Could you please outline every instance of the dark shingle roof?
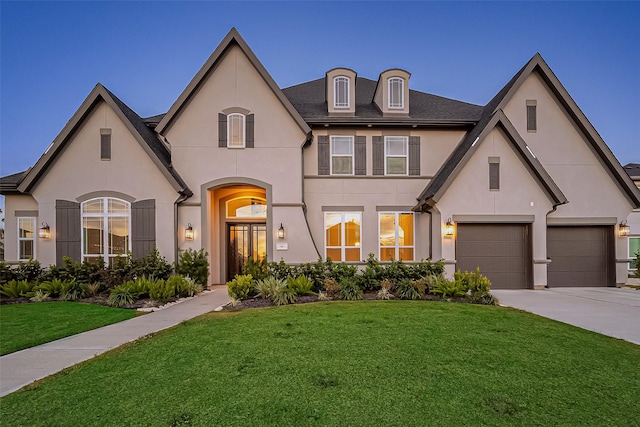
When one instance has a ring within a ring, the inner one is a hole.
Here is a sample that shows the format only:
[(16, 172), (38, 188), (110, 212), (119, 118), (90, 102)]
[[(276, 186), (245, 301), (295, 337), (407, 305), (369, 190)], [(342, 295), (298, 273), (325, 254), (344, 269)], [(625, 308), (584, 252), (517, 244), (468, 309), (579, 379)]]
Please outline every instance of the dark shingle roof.
[[(285, 95), (308, 123), (321, 122), (339, 122), (346, 119), (350, 122), (376, 122), (395, 121), (399, 119), (385, 117), (373, 102), (373, 97), (377, 82), (366, 78), (357, 77), (356, 82), (355, 117), (347, 118), (329, 117), (325, 97), (325, 78), (315, 80), (283, 89)], [(479, 120), (482, 112), (481, 106), (454, 100), (410, 89), (409, 101), (410, 119), (414, 121), (437, 122), (475, 122)]]
[(0, 194), (3, 194), (17, 192), (17, 188), (20, 183), (29, 170), (24, 171), (20, 172), (3, 177), (0, 177)]
[(623, 168), (628, 175), (634, 180), (640, 180), (640, 164), (638, 163), (630, 163), (624, 166), (623, 167)]

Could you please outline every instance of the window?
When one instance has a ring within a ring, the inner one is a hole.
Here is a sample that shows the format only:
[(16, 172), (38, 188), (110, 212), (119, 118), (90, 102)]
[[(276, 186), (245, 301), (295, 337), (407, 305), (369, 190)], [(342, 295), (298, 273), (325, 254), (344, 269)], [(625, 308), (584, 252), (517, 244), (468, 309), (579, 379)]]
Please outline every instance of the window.
[(30, 217), (18, 217), (18, 260), (22, 261), (26, 261), (35, 257), (35, 245), (36, 223), (36, 218)]
[(353, 175), (354, 154), (354, 141), (352, 136), (331, 136), (331, 174), (336, 175)]
[(228, 148), (245, 148), (245, 116), (242, 114), (235, 113), (227, 116), (228, 122)]
[(261, 198), (247, 196), (245, 197), (239, 197), (226, 202), (226, 217), (229, 218), (239, 219), (246, 218), (261, 218), (263, 219), (267, 217), (267, 207), (266, 200)]
[(500, 157), (489, 157), (489, 190), (500, 190)]
[(361, 261), (361, 212), (334, 213), (330, 212), (325, 212), (324, 221), (325, 225), (325, 257), (329, 258), (333, 261), (349, 261), (356, 262)]
[(381, 261), (389, 261), (393, 260), (414, 261), (414, 214), (410, 212), (386, 212), (384, 213), (379, 213), (379, 256)]
[(385, 175), (407, 175), (408, 159), (408, 137), (385, 137)]
[(104, 197), (89, 200), (81, 204), (82, 228), (82, 259), (93, 263), (102, 257), (108, 265), (112, 265), (113, 260), (119, 255), (126, 255), (130, 248), (130, 204), (122, 200)]
[(111, 160), (111, 129), (107, 128), (101, 128), (100, 131), (101, 141), (100, 139), (100, 144), (101, 160)]
[(527, 126), (527, 132), (536, 132), (537, 128), (537, 110), (536, 112), (537, 104), (537, 100), (526, 100)]
[(395, 77), (388, 80), (389, 92), (389, 100), (388, 104), (390, 109), (404, 109), (404, 80), (401, 78)]
[(350, 90), (349, 86), (350, 84), (349, 78), (344, 76), (339, 76), (334, 78), (334, 108), (349, 108), (350, 104), (349, 94)]
[[(640, 250), (640, 236), (632, 236), (628, 238), (629, 252), (629, 258), (635, 260), (636, 256), (636, 255)], [(633, 263), (629, 263), (629, 269), (631, 270), (635, 270), (635, 267)]]

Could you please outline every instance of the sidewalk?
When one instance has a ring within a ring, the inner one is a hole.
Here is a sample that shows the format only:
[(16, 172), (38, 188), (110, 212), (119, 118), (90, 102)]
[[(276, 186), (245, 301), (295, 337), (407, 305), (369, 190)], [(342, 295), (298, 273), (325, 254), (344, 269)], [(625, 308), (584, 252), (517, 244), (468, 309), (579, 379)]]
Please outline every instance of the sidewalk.
[(121, 322), (13, 353), (0, 357), (0, 396), (5, 396), (37, 380), (48, 376), (124, 344), (158, 331), (172, 327), (184, 321), (212, 311), (218, 307), (227, 304), (230, 300), (225, 286), (216, 286), (213, 290), (164, 309)]

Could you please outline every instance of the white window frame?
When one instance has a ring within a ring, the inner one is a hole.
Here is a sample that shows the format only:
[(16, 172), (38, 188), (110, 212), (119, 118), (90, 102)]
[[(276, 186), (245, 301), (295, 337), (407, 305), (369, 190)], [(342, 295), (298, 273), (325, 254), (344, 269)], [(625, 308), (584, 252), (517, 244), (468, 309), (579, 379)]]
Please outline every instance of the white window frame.
[[(399, 77), (392, 77), (388, 79), (388, 109), (404, 109), (404, 85), (405, 83), (403, 78)], [(393, 102), (393, 88), (395, 82), (399, 82), (399, 102)]]
[[(409, 157), (408, 152), (409, 151), (408, 142), (409, 138), (405, 136), (385, 136), (384, 141), (384, 175), (401, 176), (408, 176), (409, 161)], [(405, 169), (404, 173), (389, 173), (387, 170), (387, 158), (405, 158)], [(401, 155), (394, 155), (388, 154), (387, 143), (393, 139), (402, 139), (403, 141), (405, 154)]]
[[(100, 197), (87, 200), (81, 203), (80, 227), (81, 231), (81, 257), (82, 261), (93, 259), (103, 258), (105, 265), (110, 265), (109, 260), (120, 256), (124, 256), (132, 250), (131, 215), (131, 203), (125, 200), (111, 197)], [(108, 253), (109, 243), (109, 218), (128, 218), (127, 224), (128, 228), (127, 233), (127, 247), (124, 254), (112, 254)], [(84, 218), (102, 218), (102, 230), (103, 234), (102, 239), (102, 254), (89, 254), (85, 252), (85, 243)], [(127, 213), (109, 213), (109, 199), (123, 203), (127, 206)], [(84, 208), (86, 204), (101, 199), (103, 206), (102, 212), (98, 213), (97, 212), (85, 213)]]
[[(246, 147), (246, 115), (239, 113), (232, 113), (227, 116), (227, 148), (236, 149), (241, 149)], [(237, 117), (241, 119), (242, 141), (242, 145), (234, 145), (232, 142), (232, 131), (233, 127), (232, 124), (232, 120)]]
[[(340, 76), (335, 76), (333, 80), (334, 98), (333, 96), (334, 104), (334, 108), (339, 109), (346, 109), (350, 108), (350, 78), (341, 74)], [(346, 88), (345, 91), (345, 96), (346, 100), (340, 103), (338, 95), (340, 92), (338, 88), (340, 83), (345, 83)]]
[[(354, 137), (345, 135), (336, 135), (330, 137), (330, 175), (340, 175), (345, 176), (354, 175), (355, 159), (354, 153), (355, 149), (354, 142)], [(351, 171), (347, 173), (342, 173), (334, 172), (333, 167), (333, 161), (334, 157), (338, 158), (347, 157), (351, 157)], [(349, 139), (351, 154), (334, 154), (334, 143), (337, 138), (345, 138)]]
[[(630, 240), (633, 239), (640, 239), (640, 235), (629, 235), (628, 237), (627, 244), (628, 258), (634, 260), (635, 260), (635, 253), (631, 253), (631, 249)], [(631, 271), (636, 271), (636, 269), (632, 267), (632, 262), (629, 262), (628, 266), (628, 270)]]
[[(382, 249), (387, 249), (394, 248), (394, 260), (400, 260), (399, 253), (401, 249), (413, 249), (413, 258), (409, 260), (405, 259), (402, 259), (403, 262), (410, 262), (414, 261), (416, 257), (415, 248), (416, 222), (416, 216), (414, 212), (408, 211), (386, 211), (382, 212), (378, 212), (378, 259), (382, 261)], [(395, 242), (394, 246), (382, 246), (380, 241), (381, 233), (381, 219), (382, 215), (395, 215), (394, 224), (395, 222)], [(413, 237), (412, 239), (413, 245), (398, 245), (400, 227), (399, 216), (402, 214), (412, 214), (412, 227)]]
[[(36, 228), (36, 217), (28, 217), (17, 217), (17, 257), (19, 261), (27, 261), (32, 258), (26, 258), (22, 257), (21, 250), (21, 242), (26, 241), (33, 241), (33, 252), (32, 259), (36, 259), (36, 236), (38, 235), (38, 231)], [(32, 220), (33, 232), (32, 231), (33, 236), (30, 238), (24, 237), (20, 237), (20, 224), (21, 220)]]
[[(324, 254), (326, 259), (327, 255), (327, 249), (340, 249), (341, 253), (341, 261), (334, 260), (332, 261), (341, 262), (361, 262), (362, 258), (362, 243), (363, 235), (362, 212), (356, 211), (341, 212), (333, 211), (331, 212), (324, 212), (323, 220), (324, 248), (325, 246)], [(341, 234), (340, 238), (341, 244), (340, 246), (328, 246), (327, 237), (327, 215), (341, 215)], [(360, 228), (360, 242), (354, 246), (347, 246), (345, 237), (346, 229), (345, 215), (357, 215), (358, 217)], [(359, 251), (358, 261), (346, 261), (346, 249), (353, 249), (357, 248)]]

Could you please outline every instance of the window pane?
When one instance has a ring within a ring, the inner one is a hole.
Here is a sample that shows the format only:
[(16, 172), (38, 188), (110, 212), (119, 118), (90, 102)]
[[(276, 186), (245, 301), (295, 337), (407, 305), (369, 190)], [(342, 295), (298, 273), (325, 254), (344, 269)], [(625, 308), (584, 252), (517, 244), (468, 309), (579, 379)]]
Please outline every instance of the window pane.
[(128, 203), (115, 199), (108, 199), (108, 213), (123, 213), (125, 214), (129, 212), (129, 208)]
[(348, 248), (346, 249), (345, 250), (345, 261), (357, 262), (361, 261), (360, 252), (360, 248)]
[(341, 256), (341, 249), (337, 248), (327, 248), (326, 251), (326, 258), (330, 258), (333, 261), (342, 261)]
[(360, 246), (360, 214), (345, 214), (345, 246)]
[[(637, 252), (640, 251), (640, 237), (630, 237), (629, 240), (629, 258), (635, 258)], [(629, 269), (635, 269), (634, 263), (630, 263), (629, 265)]]
[(407, 169), (406, 168), (406, 158), (402, 157), (391, 157), (387, 159), (387, 174), (406, 174)]
[(332, 174), (352, 174), (353, 170), (352, 167), (353, 161), (352, 157), (332, 157)]
[(349, 80), (345, 77), (338, 77), (334, 79), (335, 83), (335, 89), (334, 94), (335, 98), (334, 103), (335, 107), (349, 107)]
[(34, 218), (19, 218), (19, 238), (23, 238), (32, 239), (34, 238), (35, 220)]
[(395, 214), (380, 214), (380, 233), (379, 240), (380, 246), (395, 246), (396, 242), (395, 229)]
[(237, 114), (233, 114), (228, 117), (229, 123), (229, 136), (228, 145), (234, 147), (244, 147), (244, 116)]
[(399, 259), (403, 261), (413, 261), (414, 259), (413, 252), (413, 248), (400, 248), (399, 251)]
[(341, 214), (327, 213), (325, 216), (326, 245), (327, 246), (341, 246)]
[(390, 261), (394, 259), (395, 257), (395, 248), (381, 248), (380, 251), (380, 260), (383, 261)]
[(407, 155), (407, 146), (406, 142), (407, 142), (406, 138), (400, 137), (388, 137), (386, 139), (387, 151), (387, 155)]
[(94, 199), (96, 200), (91, 200), (86, 202), (82, 205), (83, 213), (103, 213), (104, 209), (103, 208), (103, 199)]
[(109, 228), (109, 245), (108, 250), (110, 255), (115, 254), (125, 254), (128, 250), (128, 218), (108, 218)]
[(403, 108), (403, 80), (398, 78), (393, 78), (389, 80), (389, 107), (394, 108)]
[(347, 154), (353, 154), (353, 141), (352, 137), (332, 137), (332, 152), (334, 155)]
[(25, 259), (29, 259), (34, 257), (34, 240), (20, 240), (19, 243), (19, 259), (23, 260)]
[(266, 218), (267, 208), (266, 201), (258, 198), (243, 197), (231, 200), (226, 203), (227, 215), (228, 218)]
[(409, 213), (399, 213), (399, 219), (398, 242), (399, 246), (413, 246), (414, 242), (414, 221), (413, 214)]
[(83, 254), (103, 254), (103, 218), (83, 218), (83, 223), (84, 247)]

